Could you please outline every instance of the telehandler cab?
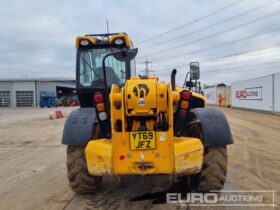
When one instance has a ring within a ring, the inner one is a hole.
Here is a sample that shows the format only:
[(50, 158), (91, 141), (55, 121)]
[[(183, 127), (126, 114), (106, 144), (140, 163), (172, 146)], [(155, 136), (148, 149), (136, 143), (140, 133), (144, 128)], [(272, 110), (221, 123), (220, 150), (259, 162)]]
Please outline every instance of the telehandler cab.
[(81, 108), (74, 109), (66, 120), (61, 144), (67, 145), (67, 169), (70, 186), (76, 193), (90, 193), (98, 191), (102, 184), (102, 178), (106, 176), (115, 176), (119, 178), (125, 175), (143, 175), (164, 174), (172, 176), (190, 176), (192, 185), (198, 191), (218, 190), (222, 189), (226, 178), (227, 162), (227, 145), (233, 143), (231, 132), (225, 116), (218, 109), (206, 108), (205, 98), (201, 95), (184, 88), (176, 87), (175, 80), (176, 69), (172, 71), (170, 84), (163, 82), (159, 82), (156, 76), (136, 76), (134, 58), (137, 52), (126, 33), (116, 33), (112, 34), (103, 34), (79, 36), (76, 40), (77, 56), (77, 92)]

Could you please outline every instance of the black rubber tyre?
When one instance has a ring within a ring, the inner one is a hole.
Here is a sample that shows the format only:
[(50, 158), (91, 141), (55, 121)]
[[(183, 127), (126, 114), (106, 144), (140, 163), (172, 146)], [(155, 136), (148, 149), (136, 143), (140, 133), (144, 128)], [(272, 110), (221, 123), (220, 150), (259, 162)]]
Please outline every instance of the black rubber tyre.
[(73, 191), (77, 193), (94, 193), (101, 189), (102, 185), (102, 177), (100, 176), (94, 176), (90, 175), (87, 169), (84, 150), (85, 152), (85, 147), (83, 146), (68, 146), (67, 149), (67, 174), (69, 182), (69, 184)]
[[(200, 192), (207, 192), (211, 190), (219, 190), (223, 189), (226, 178), (227, 168), (227, 150), (226, 146), (220, 146), (218, 147), (211, 147), (205, 148), (202, 169), (200, 173), (195, 175), (191, 175), (190, 178), (191, 184), (193, 189)], [(190, 133), (192, 137), (196, 137), (202, 139), (201, 130), (199, 125), (197, 124), (193, 124), (189, 129)]]

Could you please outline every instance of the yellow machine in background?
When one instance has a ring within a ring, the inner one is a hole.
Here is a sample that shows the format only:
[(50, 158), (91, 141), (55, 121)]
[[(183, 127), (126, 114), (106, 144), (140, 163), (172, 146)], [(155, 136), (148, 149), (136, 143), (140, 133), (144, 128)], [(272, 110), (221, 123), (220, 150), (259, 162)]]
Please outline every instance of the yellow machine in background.
[[(67, 165), (69, 182), (72, 189), (77, 193), (96, 192), (101, 186), (103, 176), (119, 176), (136, 174), (142, 175), (155, 174), (165, 174), (173, 177), (190, 175), (192, 182), (192, 186), (197, 190), (205, 191), (222, 189), (225, 181), (227, 160), (226, 145), (233, 142), (228, 124), (224, 116), (219, 110), (205, 108), (205, 97), (186, 88), (176, 87), (175, 80), (176, 69), (172, 71), (170, 84), (158, 81), (156, 76), (135, 76), (134, 61), (137, 51), (128, 37), (125, 33), (111, 34), (86, 35), (77, 38), (76, 42), (77, 54), (77, 92), (81, 108), (73, 110), (65, 123), (62, 143), (68, 145), (67, 152)], [(199, 78), (199, 66), (194, 68), (192, 75)]]

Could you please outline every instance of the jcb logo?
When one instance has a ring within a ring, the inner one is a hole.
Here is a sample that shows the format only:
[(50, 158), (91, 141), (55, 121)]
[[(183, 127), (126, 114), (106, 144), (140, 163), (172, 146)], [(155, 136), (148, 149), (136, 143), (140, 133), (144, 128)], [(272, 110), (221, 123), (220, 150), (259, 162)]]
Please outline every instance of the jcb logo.
[(147, 85), (145, 84), (139, 84), (133, 88), (133, 92), (136, 97), (140, 96), (138, 97), (142, 98), (148, 95), (149, 91), (149, 89)]

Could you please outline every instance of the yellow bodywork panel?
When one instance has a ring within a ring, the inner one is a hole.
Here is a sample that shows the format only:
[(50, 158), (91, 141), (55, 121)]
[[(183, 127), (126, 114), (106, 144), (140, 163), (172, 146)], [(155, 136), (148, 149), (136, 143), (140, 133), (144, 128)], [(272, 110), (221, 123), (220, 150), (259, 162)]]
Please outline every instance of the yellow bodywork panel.
[(95, 44), (96, 44), (96, 39), (92, 37), (88, 36), (80, 36), (76, 38), (76, 48), (78, 49), (80, 45), (80, 41), (83, 40), (88, 40), (90, 43)]
[[(130, 48), (132, 46), (132, 42), (129, 38), (127, 34), (123, 33), (118, 33), (120, 34), (115, 34), (107, 38), (102, 40), (103, 43), (112, 44), (113, 44), (116, 39), (120, 38), (124, 40), (125, 46), (125, 47)], [(78, 49), (80, 46), (80, 41), (82, 40), (86, 40), (90, 42), (91, 44), (98, 45), (97, 40), (97, 39), (89, 35), (85, 35), (87, 36), (78, 36), (76, 39), (76, 48)]]
[(116, 40), (114, 39), (121, 38), (124, 40), (126, 47), (130, 48), (128, 47), (130, 47), (132, 43), (127, 34), (123, 33), (118, 34), (114, 35), (111, 37), (110, 36), (109, 43), (112, 43)]
[(125, 99), (126, 107), (126, 115), (129, 116), (135, 115), (138, 116), (145, 116), (154, 115), (158, 114), (153, 111), (153, 110), (157, 108), (157, 100), (155, 100), (157, 96), (157, 81), (156, 79), (152, 79), (146, 80), (144, 83), (143, 80), (138, 79), (140, 80), (129, 80), (126, 82), (125, 89), (126, 95)]
[[(85, 151), (88, 169), (89, 173), (93, 175), (99, 176), (129, 174), (168, 174), (181, 175), (194, 174), (200, 172), (202, 166), (204, 149), (200, 139), (187, 137), (174, 137), (173, 142), (173, 147), (167, 139), (166, 133), (158, 132), (157, 135), (156, 150), (147, 150), (131, 151), (126, 142), (119, 139), (111, 140), (93, 140), (88, 143)], [(117, 147), (112, 150), (113, 141), (121, 143), (114, 145)]]
[(113, 168), (114, 174), (173, 174), (173, 157), (172, 136), (169, 136), (169, 132), (156, 132), (155, 145), (155, 149), (147, 150), (132, 150), (130, 143), (130, 137), (129, 132), (125, 132), (124, 138), (121, 133), (116, 132), (112, 141), (113, 147)]
[(93, 140), (89, 142), (85, 150), (87, 165), (89, 173), (92, 174), (99, 176), (110, 175), (112, 175), (112, 145), (111, 140), (99, 139), (101, 140)]
[(182, 174), (182, 175), (187, 174), (194, 174), (200, 172), (202, 166), (203, 160), (204, 148), (202, 143), (200, 139), (187, 137), (183, 137), (177, 138), (175, 136), (173, 140), (174, 144), (174, 157), (175, 170), (175, 174), (179, 175)]
[(206, 107), (206, 101), (205, 97), (198, 93), (194, 92), (192, 92), (192, 96), (200, 99), (203, 100), (204, 103), (204, 107)]

